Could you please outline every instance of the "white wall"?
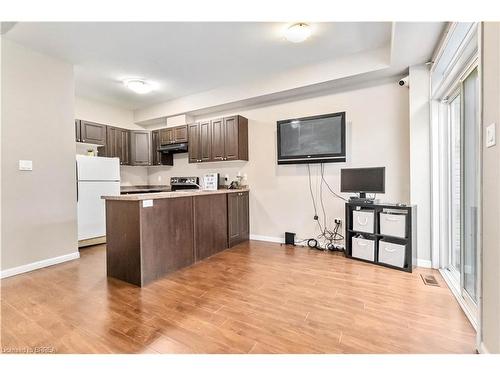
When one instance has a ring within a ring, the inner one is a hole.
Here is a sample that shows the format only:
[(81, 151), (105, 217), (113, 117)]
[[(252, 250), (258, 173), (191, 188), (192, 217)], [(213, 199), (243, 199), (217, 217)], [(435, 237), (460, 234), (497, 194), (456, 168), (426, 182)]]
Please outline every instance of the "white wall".
[[(2, 185), (2, 271), (49, 259), (77, 254), (77, 228), (74, 123), (74, 86), (73, 67), (66, 63), (35, 52), (2, 37), (2, 65), (1, 69), (2, 111), (1, 167)], [(18, 171), (19, 159), (33, 160), (33, 171)]]
[(142, 127), (134, 123), (134, 116), (133, 111), (115, 106), (110, 105), (85, 98), (79, 97), (75, 97), (75, 118), (81, 119), (118, 127), (135, 130), (142, 130)]
[(431, 193), (430, 189), (431, 183), (430, 158), (430, 105), (429, 100), (430, 88), (429, 71), (426, 64), (410, 67), (409, 72), (410, 81), (409, 100), (410, 135), (410, 199), (411, 203), (417, 205), (417, 259), (427, 261), (430, 268), (431, 252)]
[[(380, 196), (384, 201), (397, 202), (409, 202), (410, 194), (409, 161), (409, 129), (408, 90), (398, 86), (395, 81), (354, 89), (347, 91), (274, 104), (262, 107), (242, 109), (231, 113), (217, 113), (207, 118), (237, 113), (249, 119), (249, 162), (238, 161), (217, 163), (188, 164), (187, 154), (174, 155), (174, 167), (149, 167), (149, 182), (153, 184), (168, 183), (169, 176), (201, 176), (207, 172), (217, 172), (235, 177), (237, 173), (247, 174), (250, 187), (251, 234), (265, 237), (280, 238), (285, 231), (296, 232), (298, 237), (307, 237), (317, 234), (309, 190), (307, 165), (276, 165), (276, 120), (336, 112), (346, 111), (347, 118), (349, 159), (347, 163), (326, 164), (325, 171), (327, 181), (337, 192), (340, 188), (339, 172), (342, 167), (386, 166), (386, 194)], [(324, 195), (325, 205), (330, 222), (336, 217), (344, 218), (344, 203), (332, 197), (325, 189)], [(319, 167), (315, 165), (311, 167), (313, 174), (313, 184), (316, 185)]]
[(482, 267), (482, 336), (481, 340), (482, 350), (492, 353), (500, 353), (500, 214), (500, 149), (499, 138), (500, 130), (499, 126), (500, 122), (500, 23), (494, 22), (485, 22), (483, 29), (483, 43), (482, 47), (483, 53), (482, 76), (483, 93), (482, 100), (483, 122), (483, 134), (485, 134), (485, 127), (496, 122), (497, 143), (494, 147), (482, 149), (483, 162), (482, 173)]
[[(75, 118), (86, 120), (117, 127), (134, 130), (143, 130), (144, 128), (134, 123), (133, 116), (133, 111), (110, 105), (84, 98), (75, 97)], [(143, 185), (147, 184), (148, 178), (147, 168), (139, 166), (121, 166), (120, 170), (121, 178), (121, 185), (129, 186), (132, 185)], [(76, 144), (76, 152), (79, 154), (85, 154), (87, 149), (91, 146), (80, 144)]]

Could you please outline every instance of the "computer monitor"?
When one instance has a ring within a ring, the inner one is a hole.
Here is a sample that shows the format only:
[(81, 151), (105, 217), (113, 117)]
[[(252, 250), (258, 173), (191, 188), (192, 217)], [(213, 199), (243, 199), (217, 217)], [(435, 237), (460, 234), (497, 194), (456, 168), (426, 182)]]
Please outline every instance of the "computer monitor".
[(353, 168), (341, 169), (341, 192), (350, 192), (359, 193), (361, 198), (365, 198), (367, 193), (385, 193), (385, 167), (374, 167), (370, 168)]

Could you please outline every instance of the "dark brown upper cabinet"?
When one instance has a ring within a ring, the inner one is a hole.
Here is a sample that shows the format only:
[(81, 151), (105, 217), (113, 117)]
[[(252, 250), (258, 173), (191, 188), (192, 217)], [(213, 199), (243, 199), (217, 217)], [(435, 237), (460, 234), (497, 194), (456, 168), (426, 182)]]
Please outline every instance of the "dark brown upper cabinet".
[(188, 142), (188, 136), (187, 125), (182, 125), (184, 126), (178, 126), (173, 128), (173, 132), (174, 142), (177, 143), (181, 143)]
[(173, 154), (167, 154), (157, 151), (161, 144), (160, 141), (160, 130), (155, 130), (151, 132), (151, 148), (152, 160), (151, 165), (166, 165), (173, 166)]
[(81, 142), (81, 133), (80, 120), (75, 119), (75, 138), (76, 142)]
[(200, 161), (203, 162), (212, 161), (212, 150), (211, 135), (212, 129), (211, 122), (207, 121), (199, 123), (200, 131), (199, 130), (200, 136)]
[(225, 153), (224, 150), (224, 122), (222, 118), (211, 121), (211, 138), (212, 156), (211, 161), (220, 161), (224, 160)]
[(189, 140), (188, 155), (188, 159), (189, 163), (196, 163), (201, 162), (201, 158), (200, 135), (200, 124), (198, 123), (188, 125), (188, 134)]
[(159, 137), (160, 139), (160, 144), (162, 145), (179, 143), (188, 142), (188, 125), (183, 125), (181, 126), (161, 129)]
[(248, 160), (248, 120), (241, 116), (232, 116), (223, 118), (224, 132), (224, 160)]
[(201, 162), (210, 161), (212, 156), (211, 151), (211, 125), (210, 121), (205, 121), (207, 122), (202, 122), (188, 125), (188, 133), (189, 145), (188, 149), (189, 153), (189, 163), (197, 163)]
[(104, 150), (103, 155), (109, 157), (119, 157), (121, 165), (126, 165), (130, 164), (130, 131), (126, 129), (108, 126), (107, 128), (106, 145)]
[(248, 119), (238, 115), (188, 125), (189, 139), (189, 163), (212, 161), (241, 160), (248, 160)]
[(236, 192), (227, 194), (227, 210), (228, 218), (227, 222), (228, 228), (228, 236), (229, 248), (239, 243), (249, 239), (249, 192)]
[(146, 166), (151, 165), (152, 160), (151, 145), (151, 133), (148, 131), (130, 131), (130, 164), (138, 166)]
[(94, 144), (104, 146), (106, 145), (106, 131), (107, 126), (105, 125), (87, 121), (83, 120), (80, 120), (80, 142)]

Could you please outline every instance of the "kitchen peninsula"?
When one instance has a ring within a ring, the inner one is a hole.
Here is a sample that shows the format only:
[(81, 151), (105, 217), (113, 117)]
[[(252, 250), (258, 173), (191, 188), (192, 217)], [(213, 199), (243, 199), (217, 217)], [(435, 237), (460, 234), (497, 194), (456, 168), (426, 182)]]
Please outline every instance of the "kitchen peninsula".
[(143, 286), (176, 270), (190, 265), (247, 239), (249, 235), (249, 189), (232, 190), (222, 189), (214, 191), (183, 191), (107, 196), (102, 197), (106, 200), (106, 214), (107, 248), (106, 255), (107, 275), (139, 286)]

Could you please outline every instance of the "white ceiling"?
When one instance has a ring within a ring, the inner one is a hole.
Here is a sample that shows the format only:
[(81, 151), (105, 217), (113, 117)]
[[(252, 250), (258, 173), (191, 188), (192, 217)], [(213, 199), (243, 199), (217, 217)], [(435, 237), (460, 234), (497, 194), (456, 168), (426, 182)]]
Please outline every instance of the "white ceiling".
[[(76, 95), (135, 110), (220, 88), (249, 83), (270, 82), (273, 77), (287, 75), (305, 68), (315, 71), (317, 66), (338, 62), (343, 66), (350, 65), (342, 62), (352, 58), (352, 66), (360, 60), (360, 56), (376, 51), (387, 51), (387, 74), (402, 71), (411, 65), (425, 62), (429, 59), (444, 28), (444, 23), (340, 22), (324, 23), (312, 23), (313, 35), (306, 42), (297, 44), (286, 41), (283, 37), (283, 30), (291, 24), (283, 23), (239, 22), (28, 22), (15, 24), (4, 36), (40, 52), (65, 60), (75, 65), (75, 79)], [(132, 92), (122, 85), (122, 79), (138, 77), (153, 81), (158, 84), (157, 91), (142, 96)], [(328, 74), (317, 73), (326, 79)]]
[[(278, 72), (363, 51), (375, 50), (391, 42), (391, 23), (315, 23), (313, 36), (305, 43), (296, 44), (285, 41), (281, 34), (287, 23), (179, 23), (86, 22), (78, 23), (37, 22), (33, 23), (18, 23), (7, 33), (6, 37), (34, 49), (75, 64), (76, 87), (77, 95), (110, 102), (127, 108), (134, 109), (223, 86), (266, 77)], [(140, 77), (159, 83), (157, 92), (146, 95), (138, 95), (126, 89), (120, 81), (127, 77)]]

